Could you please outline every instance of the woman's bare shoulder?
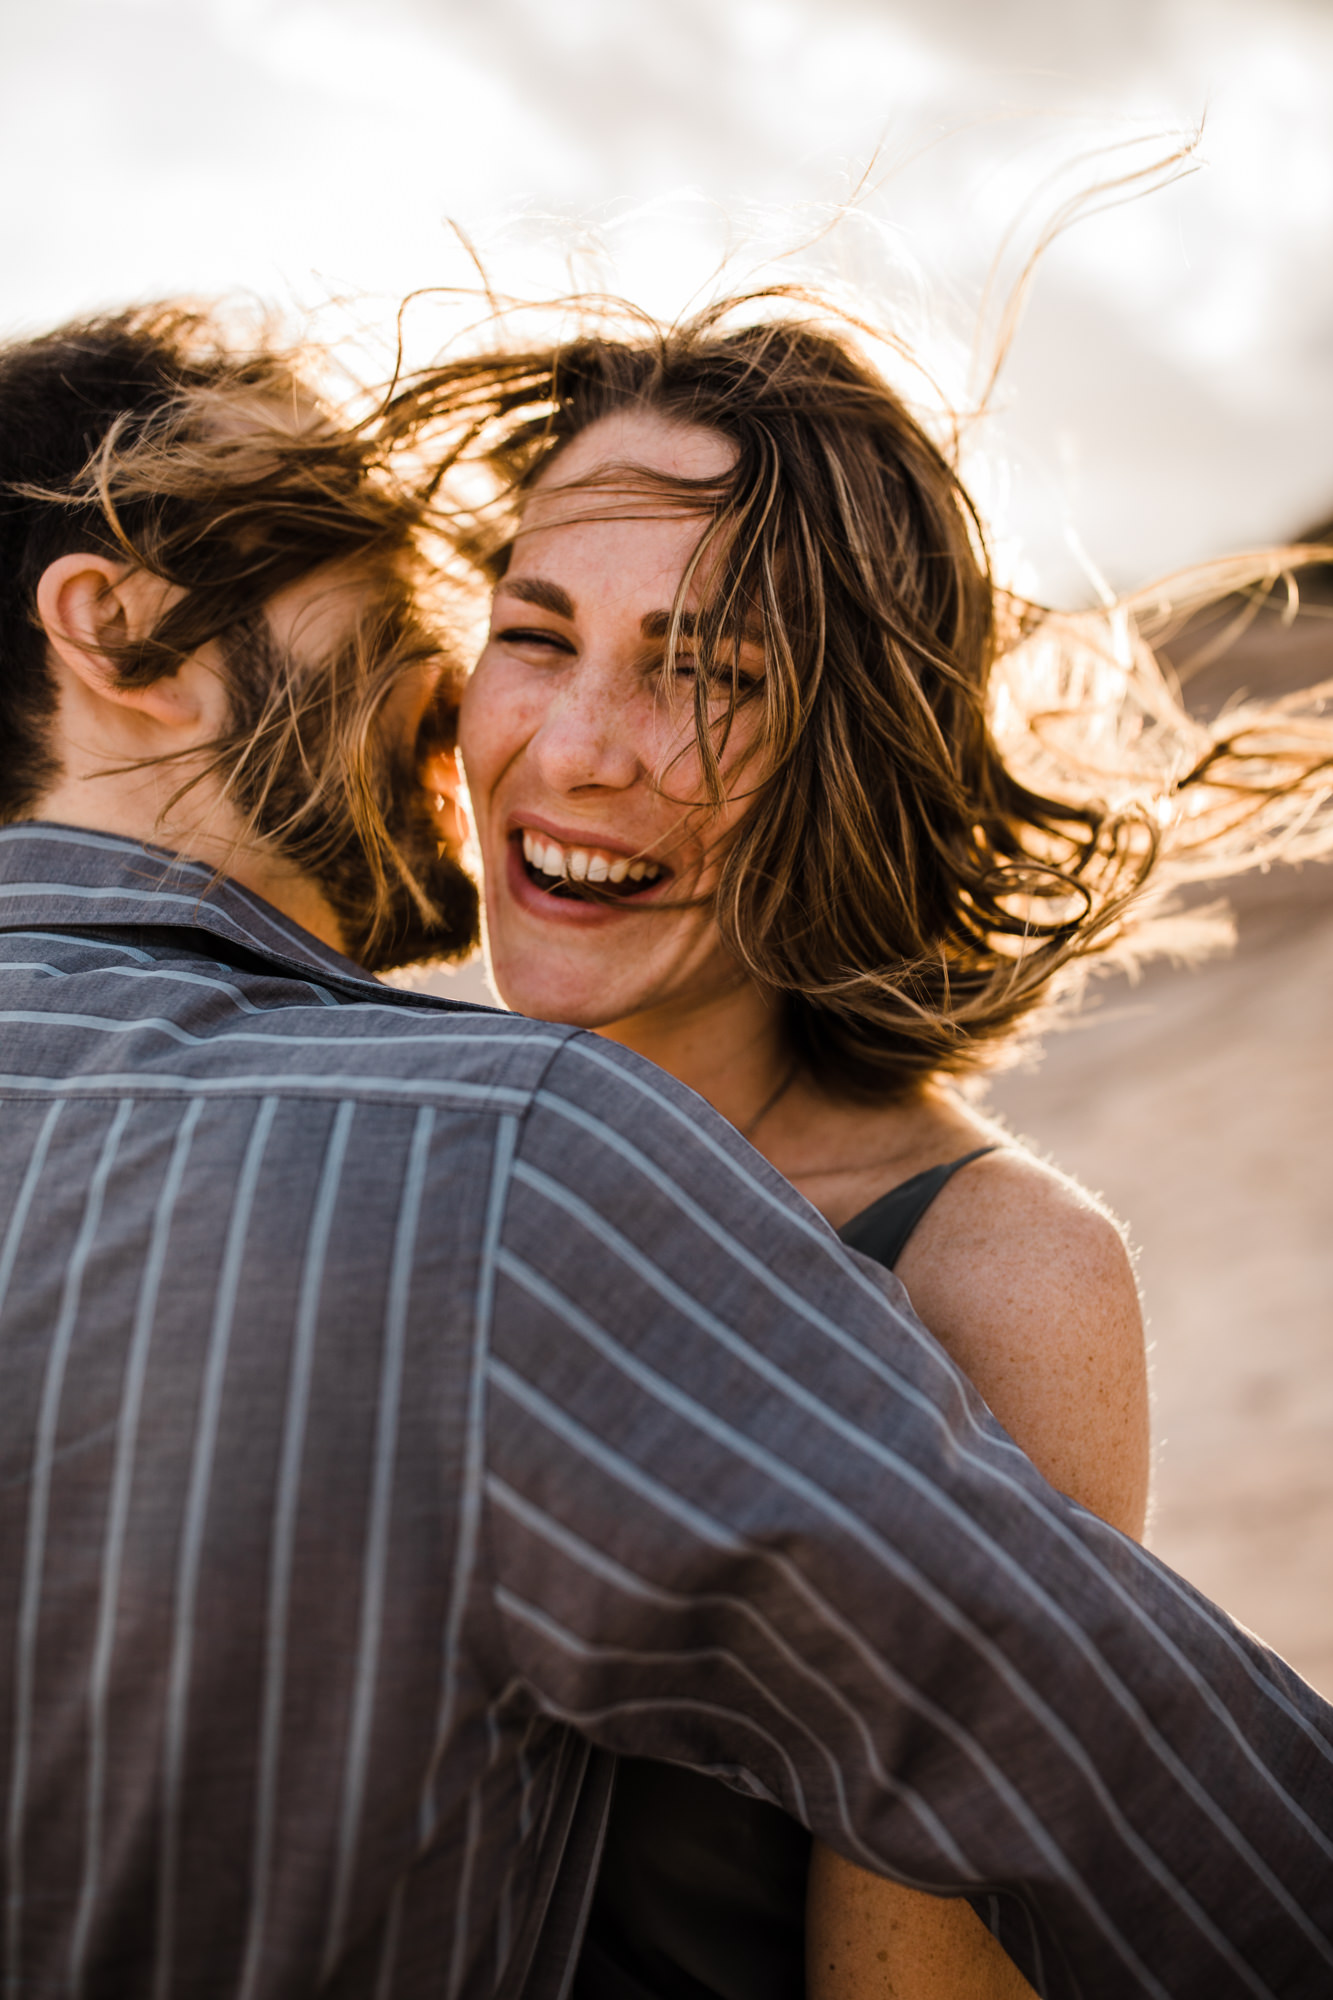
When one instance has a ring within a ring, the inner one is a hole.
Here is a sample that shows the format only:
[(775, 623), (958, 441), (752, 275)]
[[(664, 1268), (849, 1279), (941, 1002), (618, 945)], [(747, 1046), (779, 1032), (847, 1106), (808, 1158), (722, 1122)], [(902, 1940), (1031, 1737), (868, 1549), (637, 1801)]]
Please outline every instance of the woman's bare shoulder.
[(1138, 1294), (1123, 1232), (1102, 1204), (1074, 1181), (1014, 1142), (955, 1173), (921, 1221), (897, 1267), (917, 1311), (974, 1382), (995, 1413), (1053, 1483), (1131, 1533), (1142, 1533), (1148, 1474), (1146, 1357)]

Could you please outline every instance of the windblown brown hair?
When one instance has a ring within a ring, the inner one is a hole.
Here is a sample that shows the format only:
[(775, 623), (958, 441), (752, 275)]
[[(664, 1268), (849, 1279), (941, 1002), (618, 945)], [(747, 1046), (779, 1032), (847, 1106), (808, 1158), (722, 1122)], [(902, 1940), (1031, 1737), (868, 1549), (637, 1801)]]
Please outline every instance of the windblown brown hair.
[[(164, 303), (77, 323), (0, 350), (0, 717), (7, 745), (0, 766), (0, 821), (25, 817), (54, 774), (47, 738), (55, 695), (35, 607), (38, 580), (56, 556), (89, 547), (122, 559), (176, 588), (156, 628), (115, 657), (124, 682), (142, 686), (171, 673), (202, 644), (218, 639), (232, 698), (231, 727), (182, 777), (182, 791), (211, 773), (220, 777), (248, 832), (261, 828), (297, 866), (323, 875), (335, 892), (349, 824), (370, 867), (375, 907), (346, 912), (365, 948), (372, 949), (390, 882), (414, 882), (386, 823), (375, 778), (375, 719), (404, 674), (439, 644), (419, 618), (421, 494), (395, 476), (368, 423), (348, 420), (319, 402), (302, 355), (261, 338), (244, 340), (204, 309)], [(366, 614), (336, 659), (272, 662), (262, 609), (275, 594), (334, 565), (366, 579)]]
[[(1086, 619), (1052, 617), (997, 588), (981, 523), (953, 460), (861, 351), (864, 329), (801, 291), (725, 300), (685, 323), (662, 329), (638, 317), (547, 348), (502, 349), (452, 361), (405, 384), (387, 420), (404, 437), (434, 433), (443, 479), (481, 463), (495, 479), (498, 512), (481, 509), (469, 529), (474, 561), (501, 574), (517, 512), (539, 478), (558, 479), (557, 457), (574, 437), (613, 412), (642, 411), (719, 432), (735, 445), (734, 469), (719, 482), (668, 482), (633, 466), (606, 469), (590, 482), (589, 508), (680, 507), (702, 515), (701, 540), (677, 598), (665, 669), (683, 632), (686, 594), (704, 565), (711, 583), (690, 646), (717, 666), (696, 681), (696, 731), (709, 799), (722, 798), (721, 752), (740, 703), (763, 700), (757, 768), (745, 777), (750, 803), (728, 836), (714, 900), (728, 946), (761, 985), (784, 997), (794, 1048), (829, 1087), (867, 1098), (897, 1094), (929, 1074), (977, 1068), (1092, 954), (1181, 944), (1183, 929), (1150, 922), (1149, 888), (1246, 867), (1297, 841), (1303, 854), (1328, 848), (1333, 730), (1318, 700), (1239, 712), (1207, 731), (1184, 714), (1126, 605)], [(747, 629), (763, 631), (767, 675), (752, 695), (731, 674), (722, 724), (709, 708)], [(1282, 559), (1265, 558), (1179, 582), (1174, 607), (1282, 571)], [(1137, 608), (1163, 624), (1173, 608), (1159, 592)]]

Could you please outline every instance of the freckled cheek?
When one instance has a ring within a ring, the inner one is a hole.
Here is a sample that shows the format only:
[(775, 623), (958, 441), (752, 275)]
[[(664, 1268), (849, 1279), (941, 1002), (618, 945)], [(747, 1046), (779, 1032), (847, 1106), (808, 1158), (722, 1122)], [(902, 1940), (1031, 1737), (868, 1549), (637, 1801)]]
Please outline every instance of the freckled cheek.
[[(707, 794), (692, 714), (688, 719), (673, 719), (670, 730), (659, 728), (657, 740), (657, 768), (667, 773), (667, 787), (678, 799), (702, 802)], [(753, 750), (754, 724), (743, 720), (721, 750), (722, 783), (729, 793), (750, 791), (755, 774)], [(735, 816), (736, 806), (725, 810), (724, 825)]]
[(459, 747), (475, 816), (484, 823), (500, 782), (517, 768), (541, 721), (538, 706), (516, 693), (485, 684), (478, 669), (463, 698), (459, 726)]

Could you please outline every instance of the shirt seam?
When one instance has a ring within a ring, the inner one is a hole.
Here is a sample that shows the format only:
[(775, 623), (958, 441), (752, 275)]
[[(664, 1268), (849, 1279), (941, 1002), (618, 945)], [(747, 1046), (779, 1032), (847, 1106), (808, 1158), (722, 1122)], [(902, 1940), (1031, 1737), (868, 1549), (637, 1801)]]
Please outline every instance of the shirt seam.
[(493, 1091), (506, 1090), (526, 1096), (526, 1085), (477, 1086), (487, 1094), (471, 1098), (450, 1097), (445, 1086), (421, 1099), (376, 1086), (333, 1085), (306, 1088), (287, 1085), (278, 1077), (239, 1089), (211, 1089), (212, 1079), (183, 1076), (173, 1079), (174, 1089), (143, 1089), (140, 1077), (128, 1078), (124, 1087), (82, 1086), (77, 1078), (54, 1077), (39, 1079), (46, 1088), (25, 1089), (0, 1086), (0, 1102), (29, 1105), (56, 1099), (117, 1103), (127, 1096), (165, 1104), (196, 1095), (222, 1102), (239, 1104), (273, 1097), (284, 1101), (373, 1103), (406, 1111), (429, 1107), (525, 1120), (529, 1106), (494, 1100)]
[[(500, 1656), (510, 1671), (499, 1680), (499, 1688), (520, 1684), (527, 1692), (536, 1712), (543, 1712), (527, 1675), (523, 1673), (514, 1657), (496, 1599), (498, 1587), (498, 1566), (493, 1543), (492, 1505), (489, 1496), (491, 1446), (490, 1415), (491, 1405), (489, 1373), (493, 1350), (495, 1303), (494, 1292), (487, 1322), (484, 1352), (477, 1357), (482, 1373), (482, 1408), (481, 1423), (483, 1446), (477, 1475), (479, 1482), (477, 1556), (478, 1571), (484, 1567), (485, 1601)], [(516, 1117), (513, 1152), (506, 1172), (502, 1213), (490, 1254), (496, 1263), (507, 1215), (514, 1178), (514, 1167), (520, 1156), (526, 1127), (552, 1066), (565, 1054), (573, 1042), (591, 1032), (578, 1029), (550, 1053), (532, 1087), (528, 1102)]]

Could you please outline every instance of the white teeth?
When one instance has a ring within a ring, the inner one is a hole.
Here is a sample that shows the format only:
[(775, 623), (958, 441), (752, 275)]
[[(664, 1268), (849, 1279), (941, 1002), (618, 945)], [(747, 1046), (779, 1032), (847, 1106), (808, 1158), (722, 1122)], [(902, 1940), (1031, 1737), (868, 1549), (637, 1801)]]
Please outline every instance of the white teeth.
[(628, 880), (636, 883), (656, 881), (663, 872), (659, 864), (644, 859), (630, 860), (594, 850), (566, 849), (538, 833), (524, 828), (522, 835), (522, 850), (526, 863), (550, 879), (570, 879), (581, 882), (622, 884)]

